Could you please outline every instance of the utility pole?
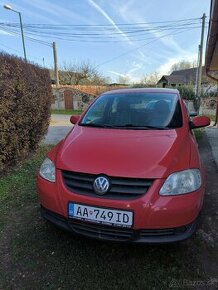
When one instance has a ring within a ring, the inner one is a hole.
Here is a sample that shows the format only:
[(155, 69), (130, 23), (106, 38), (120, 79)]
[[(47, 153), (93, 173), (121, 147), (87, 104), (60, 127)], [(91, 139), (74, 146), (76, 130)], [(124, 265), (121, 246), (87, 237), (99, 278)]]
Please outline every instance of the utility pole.
[(206, 16), (205, 13), (204, 13), (201, 19), (202, 19), (202, 24), (201, 35), (201, 39), (199, 47), (199, 60), (198, 73), (197, 82), (196, 86), (197, 84), (196, 93), (196, 98), (199, 98), (201, 94), (201, 88), (202, 72), (202, 64), (203, 50), (204, 36), (205, 24), (205, 20)]
[(57, 57), (56, 44), (54, 41), (52, 44), (53, 49), (54, 63), (54, 68), (56, 83), (56, 88), (60, 87), (59, 86), (59, 76), (58, 72)]
[(54, 63), (54, 68), (56, 83), (56, 93), (57, 103), (57, 107), (60, 108), (60, 98), (58, 89), (59, 87), (59, 76), (58, 72), (57, 57), (56, 44), (54, 41), (52, 44), (53, 49)]
[(198, 47), (198, 56), (197, 61), (196, 72), (195, 87), (195, 97), (197, 97), (197, 90), (198, 78), (199, 66), (199, 62), (200, 48), (200, 44)]

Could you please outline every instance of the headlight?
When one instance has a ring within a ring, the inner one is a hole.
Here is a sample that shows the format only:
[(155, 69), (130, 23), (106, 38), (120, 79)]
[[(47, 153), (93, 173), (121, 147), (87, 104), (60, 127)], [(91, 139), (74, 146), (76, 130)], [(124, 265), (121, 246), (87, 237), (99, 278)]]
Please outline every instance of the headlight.
[(45, 179), (51, 182), (55, 182), (55, 167), (53, 162), (48, 158), (46, 158), (43, 162), (40, 168), (39, 174)]
[(178, 172), (177, 172), (170, 175), (168, 177), (160, 190), (160, 195), (178, 195), (187, 193), (192, 192), (200, 188), (201, 184), (202, 184), (200, 171), (197, 169), (190, 169)]

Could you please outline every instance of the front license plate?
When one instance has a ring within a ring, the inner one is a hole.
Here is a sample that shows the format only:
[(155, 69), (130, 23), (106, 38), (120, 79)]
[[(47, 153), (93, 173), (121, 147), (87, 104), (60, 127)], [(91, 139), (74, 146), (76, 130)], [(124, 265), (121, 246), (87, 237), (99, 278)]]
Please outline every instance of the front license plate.
[(70, 218), (77, 219), (85, 221), (89, 221), (97, 223), (123, 227), (131, 227), (133, 222), (133, 212), (129, 211), (118, 210), (106, 208), (95, 207), (86, 205), (78, 204), (70, 202), (68, 205), (68, 217)]

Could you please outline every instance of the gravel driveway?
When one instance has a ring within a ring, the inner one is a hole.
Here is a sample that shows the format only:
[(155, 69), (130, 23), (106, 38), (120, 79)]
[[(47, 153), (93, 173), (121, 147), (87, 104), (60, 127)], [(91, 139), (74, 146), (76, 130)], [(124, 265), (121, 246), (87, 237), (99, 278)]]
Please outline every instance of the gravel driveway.
[(64, 115), (53, 114), (51, 117), (50, 125), (48, 129), (48, 131), (42, 142), (44, 144), (56, 144), (66, 136), (68, 132), (72, 129), (73, 125), (70, 122), (70, 115)]

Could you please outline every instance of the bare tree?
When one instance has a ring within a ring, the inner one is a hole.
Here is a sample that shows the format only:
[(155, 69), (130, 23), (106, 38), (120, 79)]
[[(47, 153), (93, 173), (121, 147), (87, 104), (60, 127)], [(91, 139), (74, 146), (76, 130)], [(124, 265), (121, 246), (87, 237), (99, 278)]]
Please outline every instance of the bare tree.
[(81, 84), (96, 84), (98, 85), (107, 83), (107, 79), (103, 76), (100, 73), (95, 66), (93, 66), (89, 61), (85, 61), (80, 63), (78, 62), (64, 62), (63, 66), (61, 68), (59, 73), (60, 75), (60, 83), (63, 84), (72, 84), (76, 85)]
[(156, 72), (152, 72), (154, 73), (147, 74), (141, 79), (141, 83), (142, 83), (146, 86), (152, 87), (150, 86), (156, 86), (158, 81), (159, 81), (160, 77), (160, 75)]
[(96, 73), (98, 74), (95, 74), (90, 78), (89, 83), (91, 85), (106, 85), (110, 83), (111, 81), (112, 80), (108, 77), (105, 77), (100, 74), (101, 73)]
[(75, 63), (69, 62), (64, 62), (60, 69), (59, 73), (60, 83), (63, 84), (67, 84), (69, 85), (74, 83), (75, 74), (76, 72), (76, 68)]
[(81, 63), (76, 65), (75, 83), (75, 85), (78, 85), (83, 80), (90, 80), (90, 78), (96, 74), (97, 74), (97, 72), (95, 68), (88, 62), (83, 62)]
[(171, 66), (170, 71), (170, 72), (180, 70), (192, 68), (197, 66), (196, 61), (191, 62), (189, 61), (183, 60), (181, 61), (176, 63)]
[(117, 82), (120, 84), (126, 85), (130, 83), (130, 77), (127, 75), (120, 75), (118, 78)]

